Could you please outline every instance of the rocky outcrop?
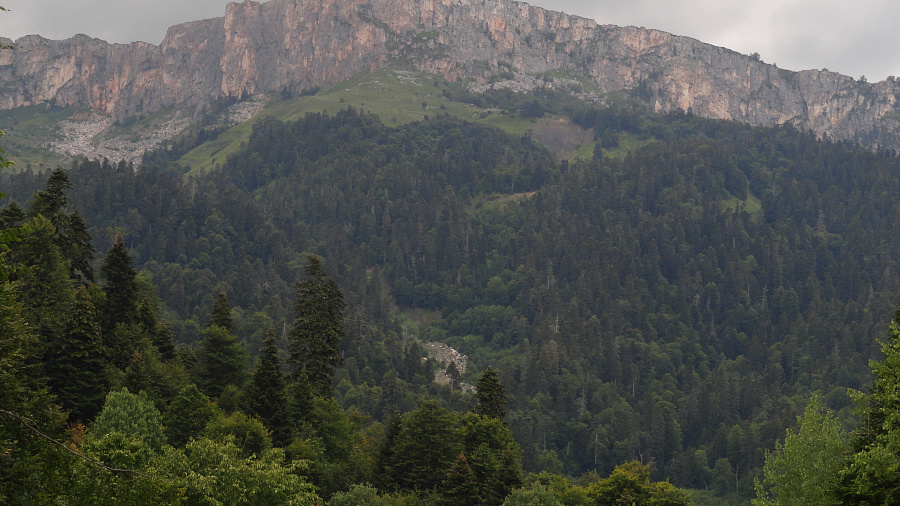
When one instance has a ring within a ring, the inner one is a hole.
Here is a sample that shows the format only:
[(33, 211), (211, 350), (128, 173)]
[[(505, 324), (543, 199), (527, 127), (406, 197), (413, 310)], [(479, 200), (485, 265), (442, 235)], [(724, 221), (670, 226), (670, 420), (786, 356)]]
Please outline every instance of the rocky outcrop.
[(893, 79), (871, 84), (825, 70), (787, 71), (730, 50), (656, 30), (600, 25), (593, 21), (508, 0), (272, 0), (263, 4), (247, 0), (227, 5), (224, 17), (172, 26), (160, 46), (143, 43), (111, 44), (82, 35), (58, 42), (31, 35), (15, 41), (18, 50), (0, 52), (0, 109), (53, 101), (62, 105), (88, 104), (97, 111), (120, 118), (152, 112), (168, 106), (199, 108), (218, 97), (328, 85), (401, 59), (426, 72), (440, 74), (451, 80), (468, 79), (479, 81), (505, 70), (534, 74), (560, 68), (591, 78), (603, 93), (627, 88), (657, 111), (692, 110), (695, 114), (762, 125), (788, 123), (839, 139), (849, 139), (866, 145), (900, 148), (900, 119), (897, 112), (900, 84)]

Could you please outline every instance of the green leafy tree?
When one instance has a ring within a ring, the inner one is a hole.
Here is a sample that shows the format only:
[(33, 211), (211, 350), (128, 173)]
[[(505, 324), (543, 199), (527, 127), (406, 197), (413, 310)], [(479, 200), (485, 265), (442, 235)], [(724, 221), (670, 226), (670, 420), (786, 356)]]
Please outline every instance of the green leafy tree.
[(331, 395), (331, 380), (336, 369), (343, 361), (340, 348), (344, 334), (343, 325), (343, 312), (346, 306), (343, 295), (332, 278), (327, 278), (321, 262), (317, 257), (309, 256), (304, 272), (308, 279), (297, 284), (297, 300), (295, 306), (295, 321), (290, 333), (290, 345), (291, 361), (296, 367), (298, 376), (308, 382), (312, 393), (319, 396), (327, 397)]
[(260, 420), (238, 412), (229, 415), (223, 413), (211, 420), (204, 430), (204, 434), (209, 438), (223, 443), (231, 439), (238, 448), (242, 456), (246, 458), (253, 456), (260, 457), (273, 446), (270, 434)]
[(142, 391), (138, 394), (131, 394), (126, 387), (118, 391), (113, 391), (108, 394), (103, 408), (89, 432), (89, 437), (97, 439), (114, 432), (141, 437), (151, 449), (158, 450), (166, 441), (162, 423), (162, 416), (148, 395)]
[(211, 397), (218, 397), (228, 385), (242, 385), (245, 378), (247, 365), (249, 358), (238, 338), (223, 328), (216, 326), (210, 326), (202, 332), (203, 337), (198, 354), (198, 384), (204, 392)]
[(536, 483), (531, 486), (516, 489), (508, 495), (502, 504), (504, 506), (561, 506), (562, 504), (556, 497), (552, 490), (545, 487), (540, 483)]
[(160, 472), (172, 473), (186, 490), (186, 503), (209, 506), (226, 504), (243, 505), (264, 505), (285, 504), (307, 506), (322, 504), (321, 498), (316, 494), (316, 488), (303, 477), (306, 473), (306, 462), (285, 462), (284, 451), (280, 449), (267, 450), (253, 458), (246, 455), (245, 449), (240, 448), (239, 436), (223, 441), (203, 438), (190, 442), (183, 453), (173, 452), (167, 460), (160, 462)]
[(753, 502), (754, 506), (830, 505), (839, 503), (834, 496), (838, 475), (843, 465), (843, 454), (849, 448), (839, 424), (830, 411), (823, 407), (819, 396), (814, 396), (810, 401), (803, 415), (798, 418), (799, 430), (795, 432), (788, 428), (784, 444), (776, 443), (774, 452), (767, 452), (762, 481), (755, 481), (756, 498)]
[(250, 413), (260, 418), (273, 435), (273, 439), (280, 445), (287, 445), (291, 438), (291, 430), (287, 412), (287, 400), (285, 380), (280, 365), (274, 329), (270, 327), (267, 331), (262, 355), (258, 359), (247, 389), (247, 403)]
[(476, 408), (476, 413), (501, 420), (504, 420), (506, 415), (505, 407), (506, 403), (505, 389), (500, 381), (496, 371), (491, 365), (483, 373), (479, 379), (476, 386), (476, 397), (478, 401), (478, 405)]
[(632, 504), (636, 506), (687, 506), (688, 502), (683, 493), (668, 482), (650, 482), (650, 467), (635, 460), (616, 467), (610, 476), (597, 482), (590, 487), (589, 494), (593, 499), (596, 505), (605, 506), (615, 506), (621, 504)]
[(900, 388), (900, 306), (889, 326), (888, 338), (882, 343), (883, 360), (870, 362), (874, 378), (868, 394), (851, 392), (857, 403), (862, 425), (857, 431), (851, 454), (840, 472), (837, 496), (841, 504), (900, 504), (900, 397), (897, 393)]
[(177, 396), (172, 400), (163, 416), (164, 432), (170, 444), (182, 448), (190, 439), (199, 437), (206, 427), (216, 414), (216, 410), (208, 397), (201, 392), (194, 384), (189, 384), (182, 389)]

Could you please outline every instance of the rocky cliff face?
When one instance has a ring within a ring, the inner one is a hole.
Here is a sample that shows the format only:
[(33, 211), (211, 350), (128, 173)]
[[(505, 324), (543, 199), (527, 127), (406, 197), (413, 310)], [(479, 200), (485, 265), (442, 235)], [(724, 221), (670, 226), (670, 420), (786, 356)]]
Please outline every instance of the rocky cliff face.
[(789, 123), (835, 138), (900, 149), (900, 117), (897, 112), (900, 83), (890, 80), (871, 84), (825, 70), (787, 71), (724, 48), (654, 30), (600, 25), (593, 21), (508, 0), (272, 0), (263, 4), (248, 0), (228, 5), (224, 17), (172, 26), (160, 46), (143, 43), (109, 44), (83, 35), (59, 42), (29, 35), (14, 42), (18, 50), (0, 52), (0, 109), (54, 101), (61, 105), (88, 105), (117, 119), (147, 113), (171, 106), (199, 108), (220, 96), (307, 88), (331, 84), (402, 58), (422, 70), (452, 79), (483, 79), (504, 69), (535, 73), (561, 68), (590, 77), (603, 92), (630, 89), (656, 110), (691, 109), (695, 114), (762, 125)]

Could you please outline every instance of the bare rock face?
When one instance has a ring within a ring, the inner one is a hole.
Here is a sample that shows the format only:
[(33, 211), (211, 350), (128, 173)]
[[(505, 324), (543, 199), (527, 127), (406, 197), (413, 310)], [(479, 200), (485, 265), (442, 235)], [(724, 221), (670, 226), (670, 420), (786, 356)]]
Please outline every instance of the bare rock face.
[(600, 25), (593, 21), (508, 0), (272, 0), (263, 4), (249, 0), (228, 5), (224, 17), (172, 26), (159, 46), (144, 43), (110, 44), (82, 35), (58, 42), (31, 35), (15, 41), (18, 50), (0, 52), (0, 109), (49, 102), (61, 105), (89, 105), (97, 111), (118, 118), (150, 113), (171, 105), (198, 109), (218, 97), (329, 85), (400, 59), (451, 80), (470, 79), (478, 81), (504, 70), (537, 73), (560, 68), (591, 78), (603, 92), (630, 89), (656, 111), (690, 110), (699, 115), (765, 125), (788, 123), (837, 139), (848, 139), (868, 146), (900, 149), (900, 119), (897, 114), (900, 84), (893, 79), (871, 84), (825, 70), (787, 71), (730, 50), (656, 30)]

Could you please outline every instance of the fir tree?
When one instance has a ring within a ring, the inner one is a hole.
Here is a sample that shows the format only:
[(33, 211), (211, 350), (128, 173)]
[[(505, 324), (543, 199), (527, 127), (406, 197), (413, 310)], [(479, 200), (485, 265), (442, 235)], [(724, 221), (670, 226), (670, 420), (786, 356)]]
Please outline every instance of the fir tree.
[(124, 369), (130, 359), (136, 343), (127, 342), (121, 332), (116, 331), (117, 324), (127, 326), (137, 322), (138, 318), (136, 270), (132, 266), (131, 258), (125, 247), (122, 236), (117, 236), (113, 245), (101, 263), (101, 273), (105, 283), (106, 300), (103, 309), (102, 327), (105, 343), (110, 355), (112, 363), (120, 369)]
[(275, 340), (275, 330), (270, 327), (267, 331), (262, 354), (258, 360), (250, 380), (250, 384), (247, 390), (247, 403), (251, 414), (259, 417), (272, 434), (274, 441), (282, 446), (288, 444), (291, 436), (291, 432), (286, 410), (287, 400), (284, 377), (280, 368), (280, 361)]
[(476, 413), (501, 420), (505, 418), (506, 414), (505, 407), (506, 402), (505, 389), (500, 381), (496, 371), (491, 365), (483, 373), (476, 386), (476, 397), (478, 401), (478, 405), (476, 408)]
[(86, 421), (93, 418), (99, 411), (105, 397), (107, 388), (104, 378), (104, 372), (108, 365), (103, 347), (98, 314), (88, 287), (81, 286), (76, 289), (74, 305), (67, 326), (57, 346), (48, 350), (48, 358), (45, 365), (51, 389), (58, 397), (62, 405), (70, 411), (70, 419)]
[(340, 349), (341, 341), (344, 335), (343, 326), (343, 312), (346, 306), (343, 296), (334, 280), (326, 277), (321, 261), (313, 256), (309, 256), (304, 271), (308, 279), (298, 284), (298, 297), (295, 307), (296, 318), (290, 333), (290, 343), (291, 361), (295, 365), (297, 376), (308, 381), (312, 394), (328, 398), (331, 394), (331, 380), (335, 370), (343, 361)]
[(227, 385), (241, 385), (244, 380), (248, 358), (246, 352), (236, 336), (217, 326), (213, 326), (204, 330), (198, 357), (199, 368), (198, 375), (198, 384), (205, 393), (212, 397), (218, 397)]
[(478, 489), (475, 476), (464, 454), (459, 454), (437, 490), (440, 497), (438, 504), (447, 505), (476, 505), (484, 503), (482, 499), (478, 494)]
[(211, 317), (208, 326), (212, 326), (214, 325), (233, 333), (234, 331), (234, 326), (231, 314), (231, 308), (225, 292), (220, 292), (213, 306)]
[(37, 192), (29, 206), (28, 215), (32, 217), (40, 215), (49, 220), (54, 229), (54, 241), (64, 258), (69, 261), (70, 272), (71, 278), (93, 282), (94, 278), (91, 264), (95, 252), (92, 240), (83, 219), (77, 211), (70, 214), (66, 214), (66, 209), (70, 202), (65, 192), (73, 187), (69, 178), (64, 170), (57, 168), (52, 173), (47, 182), (45, 189)]

